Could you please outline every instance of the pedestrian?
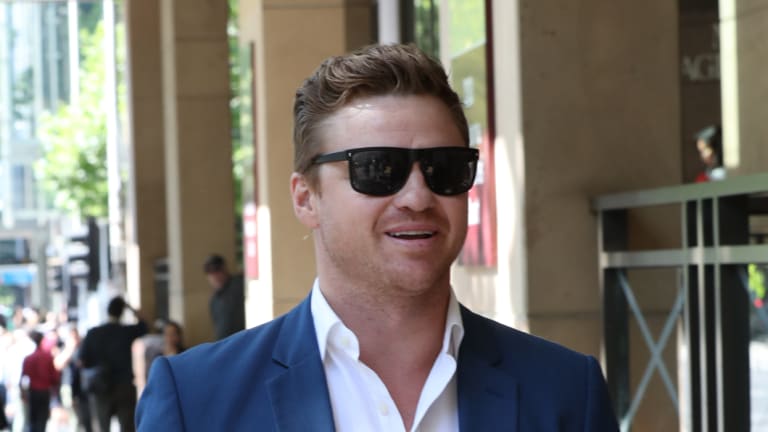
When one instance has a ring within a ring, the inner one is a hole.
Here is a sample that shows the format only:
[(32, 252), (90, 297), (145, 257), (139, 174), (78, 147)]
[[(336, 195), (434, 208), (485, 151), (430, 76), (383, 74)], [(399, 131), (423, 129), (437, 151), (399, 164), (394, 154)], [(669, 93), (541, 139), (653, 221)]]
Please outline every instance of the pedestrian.
[(168, 321), (165, 325), (163, 331), (164, 340), (163, 355), (167, 356), (179, 354), (186, 350), (183, 340), (183, 331), (181, 326), (178, 322), (172, 321)]
[(60, 376), (54, 365), (53, 356), (41, 346), (44, 337), (42, 333), (34, 330), (29, 332), (29, 336), (36, 346), (35, 351), (24, 359), (22, 367), (21, 390), (21, 395), (28, 409), (27, 425), (30, 432), (45, 432), (48, 420), (51, 414), (50, 407), (52, 393), (58, 388), (60, 381)]
[(6, 333), (3, 343), (5, 347), (1, 363), (3, 363), (3, 380), (7, 383), (6, 392), (6, 401), (5, 408), (8, 421), (11, 425), (11, 429), (15, 431), (21, 429), (25, 423), (25, 403), (22, 399), (22, 395), (20, 383), (22, 376), (22, 371), (24, 359), (39, 349), (29, 336), (29, 332), (23, 327), (15, 327), (13, 331)]
[(82, 388), (81, 381), (81, 362), (80, 358), (82, 347), (82, 340), (75, 321), (69, 324), (68, 335), (64, 343), (64, 347), (59, 355), (54, 360), (58, 370), (62, 371), (62, 380), (68, 384), (70, 392), (71, 408), (74, 412), (77, 419), (77, 430), (82, 430), (86, 432), (90, 432), (93, 430), (88, 395)]
[(215, 339), (220, 340), (245, 328), (244, 282), (242, 274), (232, 275), (223, 257), (217, 254), (212, 254), (205, 261), (203, 267), (204, 272), (213, 291), (209, 304), (210, 313), (213, 324)]
[(284, 316), (216, 343), (190, 348), (183, 355), (157, 359), (136, 414), (140, 431), (278, 430), (283, 431), (588, 431), (610, 432), (618, 430), (599, 363), (593, 358), (481, 317), (459, 304), (450, 285), (451, 266), (461, 249), (467, 231), (468, 191), (473, 186), (479, 151), (469, 147), (468, 127), (459, 96), (450, 88), (443, 66), (412, 45), (377, 45), (327, 60), (298, 88), (294, 105), (294, 170), (289, 183), (295, 215), (313, 236), (317, 276), (307, 299)]
[(722, 128), (718, 125), (711, 125), (702, 129), (696, 133), (695, 138), (696, 146), (703, 169), (696, 177), (695, 182), (699, 183), (713, 181), (722, 180), (726, 178), (726, 172), (723, 161)]
[(156, 357), (163, 355), (164, 343), (164, 336), (163, 334), (166, 322), (164, 319), (159, 318), (154, 321), (150, 332), (135, 340), (132, 346), (132, 362), (134, 377), (134, 382), (137, 388), (137, 395), (140, 396), (146, 384), (151, 364)]
[[(137, 396), (133, 373), (131, 349), (134, 340), (147, 333), (148, 327), (140, 312), (128, 305), (119, 295), (110, 301), (108, 307), (108, 322), (88, 331), (82, 343), (81, 360), (85, 376), (98, 376), (96, 380), (83, 380), (82, 385), (90, 394), (91, 415), (93, 419), (94, 430), (98, 432), (109, 432), (111, 417), (116, 416), (123, 432), (134, 430), (134, 413)], [(125, 309), (130, 309), (139, 321), (131, 325), (121, 324), (121, 318)]]
[(7, 319), (0, 309), (0, 432), (11, 426), (5, 412), (7, 400), (6, 368), (5, 363), (10, 357), (8, 350), (11, 343), (11, 335), (7, 330)]

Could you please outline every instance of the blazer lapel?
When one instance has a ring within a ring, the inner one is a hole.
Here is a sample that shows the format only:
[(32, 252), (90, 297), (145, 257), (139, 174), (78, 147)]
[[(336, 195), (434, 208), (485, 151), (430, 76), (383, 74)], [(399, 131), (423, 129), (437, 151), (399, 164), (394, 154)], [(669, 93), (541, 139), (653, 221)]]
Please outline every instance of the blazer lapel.
[(334, 424), (323, 365), (320, 358), (316, 340), (316, 336), (308, 297), (295, 309), (286, 316), (275, 345), (273, 361), (286, 368), (285, 372), (272, 379), (269, 383), (269, 394), (275, 416), (276, 430), (283, 432), (304, 431), (308, 430), (319, 431), (334, 431)]
[(459, 354), (457, 384), (460, 431), (503, 431), (516, 432), (518, 428), (518, 386), (516, 380), (501, 368), (502, 358), (494, 343), (498, 343), (493, 339), (493, 328), (485, 324), (485, 320), (462, 306), (461, 311), (465, 333), (461, 345)]

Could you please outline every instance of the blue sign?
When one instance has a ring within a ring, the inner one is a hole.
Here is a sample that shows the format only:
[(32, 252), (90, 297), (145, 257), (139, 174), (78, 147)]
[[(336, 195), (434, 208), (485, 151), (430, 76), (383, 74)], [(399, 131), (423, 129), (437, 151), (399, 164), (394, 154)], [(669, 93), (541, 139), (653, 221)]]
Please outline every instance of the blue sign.
[(27, 270), (15, 269), (13, 270), (0, 270), (0, 284), (5, 285), (28, 286), (33, 282), (34, 277), (32, 273)]

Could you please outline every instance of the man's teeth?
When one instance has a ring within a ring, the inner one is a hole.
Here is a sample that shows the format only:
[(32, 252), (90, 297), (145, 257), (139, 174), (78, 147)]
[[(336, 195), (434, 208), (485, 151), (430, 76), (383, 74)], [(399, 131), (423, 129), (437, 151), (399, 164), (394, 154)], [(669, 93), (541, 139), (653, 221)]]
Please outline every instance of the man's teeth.
[(436, 233), (433, 231), (401, 231), (399, 232), (387, 233), (391, 236), (397, 238), (427, 238), (432, 236)]

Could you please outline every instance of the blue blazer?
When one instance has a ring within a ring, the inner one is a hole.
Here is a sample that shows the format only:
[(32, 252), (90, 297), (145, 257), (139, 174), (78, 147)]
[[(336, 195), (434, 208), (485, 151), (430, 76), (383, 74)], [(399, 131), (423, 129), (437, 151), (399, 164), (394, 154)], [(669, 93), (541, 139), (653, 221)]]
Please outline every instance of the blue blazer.
[[(137, 431), (334, 431), (334, 423), (323, 366), (320, 358), (308, 297), (291, 312), (262, 326), (240, 332), (222, 341), (201, 345), (176, 356), (158, 358), (153, 362), (148, 383), (138, 404), (136, 416)], [(595, 359), (500, 324), (473, 313), (461, 306), (465, 334), (460, 347), (457, 371), (458, 410), (461, 431), (481, 431), (540, 432), (544, 431), (613, 432), (618, 430), (600, 368)]]

